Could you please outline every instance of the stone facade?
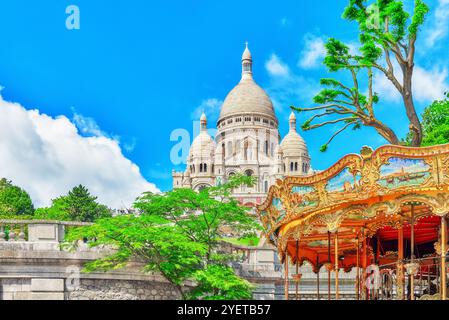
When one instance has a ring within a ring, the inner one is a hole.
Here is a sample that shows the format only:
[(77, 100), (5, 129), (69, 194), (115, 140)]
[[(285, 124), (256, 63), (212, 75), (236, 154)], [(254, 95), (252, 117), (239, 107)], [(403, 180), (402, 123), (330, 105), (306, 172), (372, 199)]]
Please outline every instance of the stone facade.
[[(8, 278), (6, 279), (0, 279), (0, 300), (175, 300), (180, 299), (180, 294), (170, 284), (153, 281), (141, 281), (125, 280), (103, 279), (81, 279), (78, 286), (73, 290), (70, 285), (66, 285), (68, 279), (42, 279)], [(46, 285), (39, 287), (34, 285), (33, 283), (38, 281)]]

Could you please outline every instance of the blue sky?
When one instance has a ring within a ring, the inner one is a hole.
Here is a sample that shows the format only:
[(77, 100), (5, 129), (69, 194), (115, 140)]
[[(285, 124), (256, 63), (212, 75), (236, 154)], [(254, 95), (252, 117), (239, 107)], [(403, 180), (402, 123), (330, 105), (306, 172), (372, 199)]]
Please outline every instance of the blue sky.
[[(255, 80), (268, 91), (274, 101), (281, 124), (281, 134), (286, 135), (289, 105), (312, 106), (311, 96), (319, 89), (318, 82), (320, 78), (330, 76), (320, 64), (322, 41), (332, 36), (353, 44), (357, 39), (356, 27), (340, 18), (347, 0), (300, 1), (296, 0), (272, 1), (265, 0), (227, 1), (194, 0), (169, 2), (160, 0), (105, 1), (101, 0), (42, 1), (16, 0), (0, 2), (0, 28), (2, 32), (2, 48), (0, 52), (0, 84), (3, 88), (1, 94), (4, 100), (18, 103), (27, 109), (35, 109), (51, 117), (65, 116), (76, 125), (83, 136), (102, 136), (117, 141), (125, 157), (138, 166), (143, 177), (163, 191), (171, 188), (171, 170), (183, 168), (170, 163), (170, 151), (175, 143), (169, 140), (173, 129), (184, 128), (192, 132), (192, 118), (198, 108), (205, 108), (213, 123), (216, 119), (219, 104), (240, 79), (240, 60), (245, 41), (249, 41), (254, 60)], [(428, 2), (433, 9), (423, 29), (417, 56), (417, 104), (420, 111), (434, 99), (440, 97), (448, 85), (447, 72), (449, 56), (447, 33), (449, 14), (449, 0), (433, 0)], [(347, 153), (358, 152), (363, 145), (379, 146), (385, 142), (370, 129), (347, 133), (336, 139), (326, 154), (319, 153), (319, 148), (327, 139), (333, 128), (302, 133), (309, 146), (314, 169), (325, 169)], [(401, 136), (406, 134), (407, 124), (400, 102), (386, 83), (379, 80), (377, 91), (385, 97), (378, 112), (379, 117), (396, 129)], [(73, 4), (81, 9), (81, 30), (66, 30), (66, 7)]]

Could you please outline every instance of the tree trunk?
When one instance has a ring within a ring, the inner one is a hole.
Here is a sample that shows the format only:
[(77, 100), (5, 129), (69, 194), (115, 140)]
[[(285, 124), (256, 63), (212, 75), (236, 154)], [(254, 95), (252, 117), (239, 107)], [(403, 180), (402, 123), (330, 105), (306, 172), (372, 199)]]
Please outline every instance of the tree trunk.
[(408, 67), (404, 73), (404, 77), (403, 94), (402, 94), (407, 116), (410, 122), (410, 130), (412, 137), (411, 146), (416, 147), (420, 147), (422, 143), (423, 138), (422, 127), (418, 116), (415, 108), (413, 96), (412, 91), (412, 85), (413, 67)]
[(400, 145), (400, 141), (394, 131), (383, 123), (375, 119), (372, 120), (366, 123), (367, 126), (371, 126), (375, 128), (377, 132), (391, 144), (396, 145)]

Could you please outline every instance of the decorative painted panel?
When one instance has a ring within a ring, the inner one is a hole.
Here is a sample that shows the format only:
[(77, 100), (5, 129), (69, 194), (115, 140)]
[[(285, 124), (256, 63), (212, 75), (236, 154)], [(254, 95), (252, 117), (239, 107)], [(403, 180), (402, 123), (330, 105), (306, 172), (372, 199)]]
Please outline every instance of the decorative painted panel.
[(423, 184), (431, 176), (430, 167), (424, 160), (420, 159), (395, 158), (397, 157), (389, 159), (387, 164), (380, 167), (380, 178), (378, 181), (379, 184), (390, 189), (402, 187), (414, 186)]
[(359, 173), (354, 174), (350, 172), (349, 168), (346, 168), (335, 177), (329, 180), (326, 189), (327, 192), (340, 192), (347, 193), (357, 191), (360, 182), (361, 176)]
[(313, 187), (309, 186), (296, 186), (292, 188), (292, 204), (301, 207), (313, 207), (318, 205), (318, 200)]

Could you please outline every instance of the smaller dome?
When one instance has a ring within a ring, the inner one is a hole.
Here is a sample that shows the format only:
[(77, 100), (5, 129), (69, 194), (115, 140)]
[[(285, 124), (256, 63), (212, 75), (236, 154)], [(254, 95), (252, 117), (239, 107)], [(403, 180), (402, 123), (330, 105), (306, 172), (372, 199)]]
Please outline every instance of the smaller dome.
[(201, 158), (205, 160), (208, 159), (212, 159), (213, 156), (215, 151), (215, 143), (213, 138), (209, 135), (207, 131), (202, 131), (194, 140), (191, 146), (190, 151), (190, 158), (197, 158), (197, 157)]
[(290, 130), (281, 143), (281, 148), (284, 157), (296, 157), (307, 156), (309, 155), (307, 147), (305, 142), (303, 138), (297, 133), (296, 128), (296, 116), (293, 111), (289, 118)]
[(212, 160), (213, 155), (215, 150), (215, 142), (213, 138), (209, 134), (207, 128), (207, 118), (204, 111), (200, 119), (200, 133), (194, 140), (191, 146), (190, 151), (189, 158), (200, 158), (203, 160)]
[(281, 144), (281, 149), (284, 157), (300, 157), (305, 155), (308, 156), (308, 150), (306, 144), (304, 140), (297, 132), (292, 132), (291, 130), (283, 140)]

